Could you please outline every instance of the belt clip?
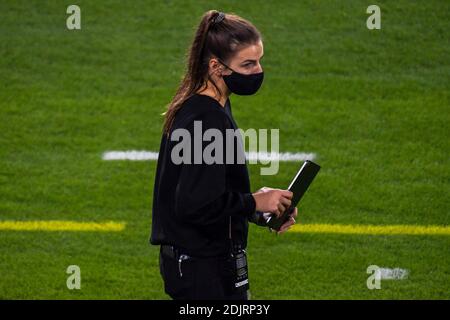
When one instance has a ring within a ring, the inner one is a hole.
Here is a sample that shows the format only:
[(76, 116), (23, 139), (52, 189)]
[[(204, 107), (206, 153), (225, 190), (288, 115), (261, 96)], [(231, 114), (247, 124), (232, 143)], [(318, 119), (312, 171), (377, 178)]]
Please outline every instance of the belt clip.
[(182, 261), (190, 259), (189, 258), (189, 256), (182, 254), (181, 256), (180, 254), (178, 261), (178, 265), (180, 277), (184, 276), (183, 275), (181, 269), (181, 265)]

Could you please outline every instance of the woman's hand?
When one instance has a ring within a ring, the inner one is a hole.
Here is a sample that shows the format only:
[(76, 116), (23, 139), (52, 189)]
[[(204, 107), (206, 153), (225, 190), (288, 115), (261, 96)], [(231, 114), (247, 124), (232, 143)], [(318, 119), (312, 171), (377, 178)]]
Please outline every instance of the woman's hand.
[(255, 193), (259, 193), (266, 192), (270, 190), (275, 190), (275, 189), (267, 187), (262, 187), (262, 188), (255, 192)]
[(269, 212), (275, 214), (277, 217), (285, 211), (291, 204), (291, 199), (293, 194), (291, 191), (278, 189), (263, 188), (252, 194), (256, 203), (256, 210), (263, 212)]
[(295, 224), (296, 222), (295, 218), (297, 217), (298, 211), (297, 213), (297, 208), (294, 208), (294, 212), (291, 214), (291, 218), (281, 226), (279, 231), (277, 231), (277, 234), (281, 234), (287, 231), (291, 228), (291, 226)]

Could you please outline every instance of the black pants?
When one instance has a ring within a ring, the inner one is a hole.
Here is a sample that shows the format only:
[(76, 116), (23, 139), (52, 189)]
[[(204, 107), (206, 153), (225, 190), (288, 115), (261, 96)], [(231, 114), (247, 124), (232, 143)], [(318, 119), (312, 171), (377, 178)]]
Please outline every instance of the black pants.
[(226, 288), (229, 284), (224, 276), (222, 271), (225, 263), (225, 259), (220, 257), (214, 258), (193, 258), (182, 261), (181, 266), (177, 259), (168, 256), (160, 252), (160, 272), (164, 282), (165, 291), (172, 299), (179, 300), (247, 300), (247, 292), (236, 293), (230, 294)]

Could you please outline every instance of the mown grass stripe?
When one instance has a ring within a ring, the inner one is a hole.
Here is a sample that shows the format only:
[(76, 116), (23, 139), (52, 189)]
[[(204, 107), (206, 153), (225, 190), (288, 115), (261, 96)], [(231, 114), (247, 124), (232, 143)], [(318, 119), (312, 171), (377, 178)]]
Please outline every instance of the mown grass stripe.
[(109, 221), (105, 222), (81, 222), (73, 221), (51, 220), (49, 221), (0, 221), (0, 230), (7, 231), (72, 231), (95, 232), (119, 232), (125, 229), (126, 223)]
[(294, 224), (289, 231), (303, 233), (324, 233), (347, 234), (378, 235), (450, 235), (450, 226), (425, 225), (427, 226), (419, 225), (351, 225), (329, 224)]

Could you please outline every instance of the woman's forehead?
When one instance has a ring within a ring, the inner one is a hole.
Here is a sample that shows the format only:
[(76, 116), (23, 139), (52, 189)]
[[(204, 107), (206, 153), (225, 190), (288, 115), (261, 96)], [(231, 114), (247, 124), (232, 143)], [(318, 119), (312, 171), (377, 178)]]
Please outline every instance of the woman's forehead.
[(246, 60), (260, 60), (264, 53), (263, 45), (262, 41), (257, 42), (259, 43), (249, 45), (237, 51), (233, 59), (237, 61), (238, 63), (242, 62)]

